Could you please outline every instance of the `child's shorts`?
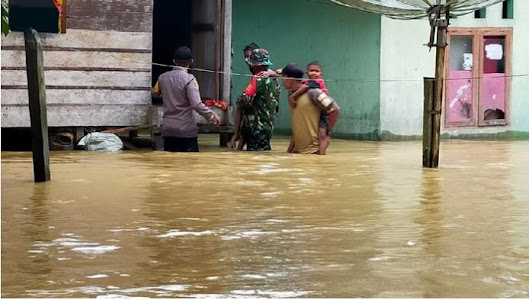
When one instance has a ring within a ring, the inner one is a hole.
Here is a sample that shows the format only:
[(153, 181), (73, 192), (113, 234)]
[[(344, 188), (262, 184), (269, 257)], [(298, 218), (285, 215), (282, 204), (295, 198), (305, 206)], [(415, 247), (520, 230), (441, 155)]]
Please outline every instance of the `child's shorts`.
[(328, 129), (329, 121), (329, 117), (326, 112), (322, 111), (321, 111), (319, 123), (319, 128), (326, 129)]

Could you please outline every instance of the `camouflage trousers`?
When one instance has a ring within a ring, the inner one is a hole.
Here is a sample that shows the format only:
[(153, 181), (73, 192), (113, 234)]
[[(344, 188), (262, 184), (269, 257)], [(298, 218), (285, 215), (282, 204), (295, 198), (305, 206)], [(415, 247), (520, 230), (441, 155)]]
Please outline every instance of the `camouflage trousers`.
[(251, 128), (245, 127), (241, 127), (241, 136), (246, 144), (247, 151), (267, 151), (271, 150), (270, 141), (272, 137), (272, 132), (267, 130), (263, 131), (254, 130)]

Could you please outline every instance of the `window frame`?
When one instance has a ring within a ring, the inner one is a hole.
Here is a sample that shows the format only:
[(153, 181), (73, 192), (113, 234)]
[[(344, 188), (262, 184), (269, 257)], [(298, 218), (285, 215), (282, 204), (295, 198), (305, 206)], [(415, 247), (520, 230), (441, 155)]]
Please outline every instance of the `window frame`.
[[(477, 34), (472, 28), (449, 28), (447, 37), (448, 43), (446, 48), (445, 63), (444, 98), (443, 96), (445, 114), (444, 119), (446, 128), (457, 127), (476, 127), (478, 124), (478, 107), (477, 103), (479, 95), (479, 82), (477, 78), (479, 77), (479, 69), (475, 67), (478, 63), (479, 41)], [(449, 118), (450, 116), (449, 111), (450, 113), (449, 101), (448, 97), (450, 72), (450, 53), (451, 49), (450, 44), (451, 38), (455, 36), (468, 36), (472, 37), (473, 66), (472, 73), (472, 99), (471, 103), (472, 107), (471, 115), (472, 117), (469, 122), (450, 122)]]
[[(505, 126), (510, 124), (510, 102), (512, 79), (512, 28), (484, 28), (479, 30), (479, 43), (480, 47), (479, 64), (479, 81), (478, 110), (478, 126), (484, 127), (487, 126)], [(484, 115), (480, 113), (483, 106), (481, 99), (482, 91), (481, 87), (484, 73), (483, 71), (484, 67), (484, 56), (483, 54), (484, 50), (482, 46), (484, 43), (484, 36), (505, 36), (505, 49), (504, 49), (505, 65), (505, 118), (501, 120), (484, 120)]]
[(502, 3), (502, 19), (514, 19), (514, 0), (504, 0)]
[[(61, 0), (62, 4), (60, 9), (58, 8), (55, 0), (50, 0), (57, 10), (59, 14), (59, 18), (57, 20), (57, 31), (49, 31), (45, 30), (41, 31), (43, 29), (41, 28), (33, 28), (35, 29), (39, 32), (44, 32), (50, 34), (61, 34), (66, 33), (67, 29), (67, 4), (68, 0)], [(15, 28), (15, 30), (12, 26), (11, 31), (23, 32), (26, 29), (22, 28)], [(12, 2), (8, 1), (9, 8), (11, 15), (12, 13), (11, 8)], [(12, 18), (9, 18), (9, 23), (11, 27), (11, 22)]]
[[(448, 129), (467, 128), (475, 128), (497, 126), (506, 126), (510, 125), (510, 112), (512, 77), (512, 28), (500, 27), (485, 27), (481, 28), (471, 27), (453, 27), (448, 29), (447, 39), (448, 44), (446, 48), (443, 92), (444, 110), (444, 128)], [(449, 122), (449, 116), (450, 108), (448, 99), (450, 71), (450, 41), (453, 36), (471, 36), (473, 42), (472, 49), (473, 53), (472, 88), (472, 118), (470, 122)], [(483, 56), (484, 49), (483, 45), (485, 36), (505, 36), (505, 48), (504, 52), (505, 56), (505, 118), (501, 120), (484, 120), (484, 116), (480, 113), (483, 107), (483, 101), (481, 101), (483, 72), (484, 54)]]

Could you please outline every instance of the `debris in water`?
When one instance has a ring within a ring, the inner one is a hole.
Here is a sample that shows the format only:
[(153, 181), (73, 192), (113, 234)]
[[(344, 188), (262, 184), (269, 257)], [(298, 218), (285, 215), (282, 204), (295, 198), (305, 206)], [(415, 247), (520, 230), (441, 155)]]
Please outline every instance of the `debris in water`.
[(102, 274), (97, 274), (93, 275), (85, 276), (87, 278), (91, 279), (106, 278), (108, 277), (108, 275)]
[(116, 250), (120, 248), (119, 246), (95, 246), (93, 247), (77, 247), (72, 249), (72, 251), (81, 252), (85, 254), (102, 254), (107, 252)]

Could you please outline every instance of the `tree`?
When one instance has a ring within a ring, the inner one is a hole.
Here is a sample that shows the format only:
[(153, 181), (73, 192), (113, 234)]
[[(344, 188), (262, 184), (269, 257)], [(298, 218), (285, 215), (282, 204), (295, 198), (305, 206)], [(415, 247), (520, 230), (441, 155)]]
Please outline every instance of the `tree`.
[(9, 24), (9, 20), (8, 5), (7, 0), (1, 0), (1, 30), (4, 35), (7, 36), (10, 31)]

